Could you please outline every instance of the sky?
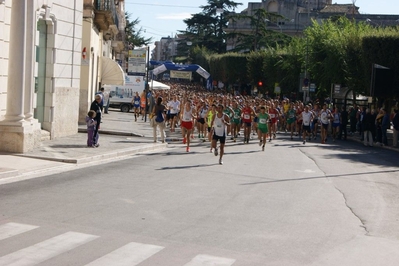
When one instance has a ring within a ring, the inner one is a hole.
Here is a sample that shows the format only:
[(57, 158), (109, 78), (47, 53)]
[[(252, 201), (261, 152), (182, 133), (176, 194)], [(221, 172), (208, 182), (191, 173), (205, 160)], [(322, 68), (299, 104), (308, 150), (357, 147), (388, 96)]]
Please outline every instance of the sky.
[[(140, 21), (139, 25), (144, 30), (143, 35), (146, 37), (153, 37), (152, 42), (158, 41), (163, 37), (172, 37), (179, 32), (177, 30), (185, 30), (185, 24), (183, 20), (190, 17), (193, 14), (201, 12), (202, 10), (199, 6), (207, 4), (207, 0), (125, 0), (125, 10), (130, 13), (132, 19), (138, 18)], [(355, 5), (359, 7), (359, 12), (362, 14), (392, 14), (399, 15), (399, 0), (356, 0)], [(236, 12), (240, 12), (248, 7), (248, 2), (261, 2), (261, 0), (244, 1), (242, 0), (235, 0), (235, 2), (244, 4), (238, 7)], [(343, 4), (351, 4), (353, 0), (333, 0), (332, 3)], [(151, 49), (153, 48), (153, 44), (151, 44)]]

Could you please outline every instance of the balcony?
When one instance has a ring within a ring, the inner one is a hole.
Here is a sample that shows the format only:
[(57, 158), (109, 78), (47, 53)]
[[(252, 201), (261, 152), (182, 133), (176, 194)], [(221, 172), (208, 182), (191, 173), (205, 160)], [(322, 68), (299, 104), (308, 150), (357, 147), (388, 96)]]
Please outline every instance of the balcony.
[(112, 41), (112, 46), (117, 53), (121, 53), (124, 50), (125, 46), (125, 33), (122, 31), (120, 31), (115, 37)]
[(101, 31), (105, 31), (110, 30), (115, 34), (119, 33), (118, 32), (119, 21), (118, 18), (114, 0), (94, 0), (94, 14), (95, 12), (94, 22), (96, 25)]

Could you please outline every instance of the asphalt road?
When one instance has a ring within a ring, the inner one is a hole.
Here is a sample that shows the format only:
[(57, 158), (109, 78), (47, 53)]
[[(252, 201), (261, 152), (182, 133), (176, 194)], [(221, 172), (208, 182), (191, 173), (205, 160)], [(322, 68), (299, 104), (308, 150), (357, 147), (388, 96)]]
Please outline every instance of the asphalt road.
[(268, 143), (263, 153), (255, 141), (247, 145), (227, 143), (224, 165), (218, 165), (218, 158), (209, 152), (209, 143), (196, 144), (188, 154), (180, 143), (161, 153), (132, 156), (128, 159), (63, 173), (0, 186), (0, 265), (121, 265), (202, 266), (209, 265), (232, 266), (299, 265), (399, 265), (399, 166), (398, 153), (378, 148), (369, 148), (350, 142), (322, 145), (310, 142), (304, 145), (299, 141), (291, 141), (286, 138)]

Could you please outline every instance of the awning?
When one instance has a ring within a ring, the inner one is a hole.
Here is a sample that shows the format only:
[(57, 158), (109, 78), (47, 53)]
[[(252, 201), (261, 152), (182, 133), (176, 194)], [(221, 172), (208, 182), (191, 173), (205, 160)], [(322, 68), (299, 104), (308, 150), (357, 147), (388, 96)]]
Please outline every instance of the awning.
[(125, 83), (125, 76), (123, 71), (120, 65), (115, 61), (107, 57), (102, 57), (102, 76), (101, 80), (102, 84), (111, 85), (124, 85)]
[(150, 83), (150, 88), (154, 90), (169, 90), (170, 88), (171, 87), (167, 85), (157, 81), (153, 80)]

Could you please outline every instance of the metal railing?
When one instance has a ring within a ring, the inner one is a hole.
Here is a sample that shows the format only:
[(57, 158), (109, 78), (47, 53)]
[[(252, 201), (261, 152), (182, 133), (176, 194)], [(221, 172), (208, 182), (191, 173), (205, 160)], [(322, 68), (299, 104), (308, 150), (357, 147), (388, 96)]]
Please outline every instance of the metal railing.
[(115, 25), (119, 28), (119, 21), (118, 17), (114, 0), (95, 0), (94, 2), (95, 8), (96, 10), (101, 11), (109, 11), (112, 13), (112, 17)]

